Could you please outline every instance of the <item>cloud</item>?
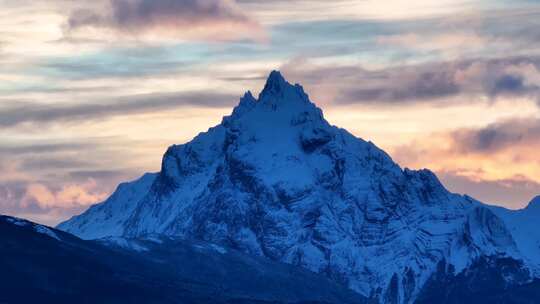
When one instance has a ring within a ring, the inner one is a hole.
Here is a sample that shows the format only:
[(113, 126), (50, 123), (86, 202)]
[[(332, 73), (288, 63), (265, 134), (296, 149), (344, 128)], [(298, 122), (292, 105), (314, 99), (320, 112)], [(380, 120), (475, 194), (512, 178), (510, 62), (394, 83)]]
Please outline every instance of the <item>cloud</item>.
[[(512, 175), (520, 174), (519, 170), (527, 171), (536, 177), (540, 178), (536, 169), (540, 169), (540, 161), (537, 157), (537, 152), (540, 147), (540, 118), (518, 118), (502, 120), (482, 127), (468, 128), (460, 128), (452, 130), (429, 133), (420, 137), (405, 145), (394, 147), (393, 155), (401, 164), (414, 166), (422, 165), (440, 168), (446, 167), (451, 168), (470, 168), (458, 170), (464, 174), (477, 176), (484, 175), (488, 170), (484, 168), (480, 171), (473, 171), (484, 165), (501, 173), (507, 172)], [(526, 167), (530, 170), (522, 170)]]
[[(19, 169), (25, 172), (34, 172), (38, 170), (59, 170), (73, 168), (84, 168), (93, 165), (93, 163), (87, 160), (77, 159), (62, 158), (58, 158), (58, 156), (47, 157), (35, 155), (34, 157), (30, 157), (23, 160), (20, 165)], [(38, 150), (35, 151), (38, 152)]]
[(100, 190), (94, 179), (88, 179), (84, 182), (80, 183), (70, 183), (66, 184), (59, 189), (55, 189), (45, 184), (41, 183), (12, 182), (0, 184), (0, 213), (23, 217), (49, 225), (53, 225), (57, 224), (59, 220), (67, 217), (73, 214), (81, 212), (90, 205), (102, 201), (109, 194)]
[[(69, 142), (60, 142), (47, 144), (38, 142), (33, 145), (25, 143), (0, 143), (0, 206), (0, 213), (23, 217), (52, 225), (57, 224), (60, 220), (81, 212), (90, 205), (105, 199), (119, 182), (132, 179), (143, 172), (118, 161), (122, 158), (136, 159), (134, 155), (129, 152), (136, 145), (110, 138), (98, 139), (87, 138), (83, 139), (74, 139)], [(126, 150), (120, 150), (124, 145)]]
[(19, 181), (4, 182), (0, 183), (0, 213), (13, 215), (33, 219), (38, 219), (40, 222), (52, 225), (56, 224), (59, 220), (72, 214), (80, 212), (90, 205), (101, 201), (107, 197), (108, 193), (102, 190), (95, 180), (89, 179), (79, 183), (67, 183), (60, 187), (56, 187), (43, 183)]
[(0, 144), (0, 155), (16, 155), (31, 154), (40, 153), (40, 154), (53, 152), (66, 151), (75, 151), (92, 147), (94, 143), (70, 142), (63, 142), (59, 143), (49, 142), (45, 143), (41, 142), (35, 142), (31, 144), (8, 145), (5, 141), (4, 143)]
[(539, 19), (540, 11), (538, 6), (531, 6), (526, 9), (518, 4), (514, 7), (508, 6), (496, 9), (486, 7), (456, 14), (446, 14), (433, 18), (416, 19), (412, 23), (405, 20), (395, 21), (395, 25), (401, 26), (388, 33), (384, 33), (376, 39), (377, 45), (388, 48), (400, 49), (419, 54), (431, 55), (435, 54), (448, 58), (462, 58), (466, 55), (477, 56), (481, 53), (485, 56), (504, 56), (510, 53), (516, 55), (521, 54), (525, 51), (535, 51), (538, 47), (539, 35), (537, 29), (540, 24)]
[(0, 108), (0, 126), (9, 127), (24, 123), (51, 123), (63, 121), (79, 121), (95, 119), (105, 119), (109, 117), (153, 112), (187, 106), (212, 107), (223, 107), (232, 105), (236, 97), (226, 94), (217, 94), (197, 92), (182, 92), (184, 93), (166, 94), (152, 94), (128, 96), (107, 102), (93, 103), (48, 104), (29, 102), (19, 102), (6, 106)]
[[(69, 172), (69, 176), (77, 180), (82, 179), (96, 179), (105, 180), (118, 179), (125, 178), (126, 172), (122, 172), (118, 170), (76, 170)], [(132, 175), (134, 176), (137, 174), (133, 171)]]
[(482, 128), (470, 129), (464, 129), (452, 132), (453, 147), (461, 152), (469, 153), (483, 153), (490, 154), (497, 151), (505, 149), (513, 149), (518, 146), (538, 144), (538, 138), (540, 138), (540, 119), (516, 119), (508, 120), (491, 124)]
[(471, 98), (462, 98), (460, 102), (469, 102), (475, 99), (480, 100), (484, 98), (495, 100), (500, 96), (525, 97), (540, 101), (540, 57), (530, 56), (524, 57), (461, 60), (445, 62), (434, 62), (411, 65), (402, 65), (379, 69), (369, 69), (355, 65), (330, 66), (313, 64), (307, 60), (298, 59), (285, 64), (282, 68), (286, 74), (304, 84), (315, 92), (327, 91), (334, 92), (330, 98), (334, 103), (341, 104), (361, 103), (386, 105), (425, 102), (443, 104), (448, 101), (457, 102), (450, 97), (473, 97)]
[(432, 1), (422, 0), (409, 1), (395, 0), (380, 1), (372, 0), (353, 1), (347, 0), (335, 0), (331, 1), (319, 0), (270, 0), (266, 1), (252, 0), (238, 0), (239, 3), (248, 8), (255, 13), (259, 12), (266, 22), (273, 23), (284, 22), (292, 20), (298, 21), (302, 21), (338, 19), (343, 20), (359, 19), (378, 20), (407, 20), (452, 14), (463, 14), (473, 8), (472, 4), (461, 1), (449, 0), (440, 0), (435, 6)]
[(441, 171), (436, 173), (445, 186), (451, 191), (459, 193), (466, 194), (481, 200), (486, 203), (500, 205), (515, 209), (526, 207), (527, 203), (534, 197), (540, 194), (540, 183), (518, 175), (510, 178), (495, 180), (480, 180), (460, 175), (459, 173), (450, 171)]
[(419, 137), (407, 144), (393, 148), (390, 154), (403, 166), (415, 168), (426, 167), (436, 171), (451, 191), (469, 194), (485, 202), (499, 204), (516, 208), (522, 207), (533, 197), (540, 193), (540, 160), (537, 155), (540, 148), (540, 119), (531, 117), (527, 118), (504, 120), (482, 127), (472, 128), (461, 128), (456, 130), (436, 132)]
[(490, 95), (498, 95), (508, 93), (510, 94), (515, 93), (519, 94), (521, 92), (526, 92), (527, 88), (524, 83), (524, 77), (520, 75), (515, 75), (507, 74), (501, 76), (494, 81), (493, 86), (490, 91)]
[(264, 39), (264, 32), (261, 26), (242, 11), (233, 1), (227, 0), (110, 0), (109, 4), (104, 7), (95, 7), (91, 9), (82, 9), (76, 10), (68, 17), (68, 33), (75, 31), (87, 29), (98, 29), (112, 31), (122, 38), (131, 37), (150, 39), (161, 39), (165, 37), (177, 39), (223, 41), (246, 39), (260, 41)]
[(424, 51), (430, 51), (434, 50), (446, 52), (457, 48), (474, 48), (485, 47), (489, 41), (488, 38), (473, 32), (461, 31), (463, 32), (439, 32), (427, 35), (424, 33), (403, 33), (377, 36), (376, 43), (382, 47), (402, 47)]

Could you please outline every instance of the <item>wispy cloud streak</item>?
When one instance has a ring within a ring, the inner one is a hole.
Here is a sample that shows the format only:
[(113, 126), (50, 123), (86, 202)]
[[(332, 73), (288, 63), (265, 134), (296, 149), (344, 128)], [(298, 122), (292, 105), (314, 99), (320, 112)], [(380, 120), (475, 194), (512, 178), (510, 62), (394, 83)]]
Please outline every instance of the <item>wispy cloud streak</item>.
[(107, 102), (71, 104), (49, 104), (26, 102), (15, 102), (10, 105), (0, 108), (0, 126), (7, 127), (12, 127), (24, 123), (52, 123), (98, 119), (102, 120), (113, 116), (124, 115), (129, 115), (161, 111), (185, 106), (208, 107), (224, 107), (232, 105), (237, 97), (226, 94), (196, 93), (183, 93), (174, 94), (150, 94), (146, 95), (128, 96)]
[[(337, 92), (333, 97), (335, 103), (348, 104), (354, 103), (377, 104), (443, 103), (448, 101), (447, 97), (462, 96), (477, 96), (495, 99), (500, 96), (540, 98), (540, 57), (526, 57), (484, 59), (480, 58), (454, 61), (433, 62), (420, 64), (396, 66), (380, 69), (371, 70), (357, 65), (345, 65), (337, 67), (313, 64), (305, 60), (296, 60), (286, 64), (283, 68), (286, 72), (303, 83)], [(463, 99), (463, 102), (470, 102), (471, 99)]]
[(233, 1), (227, 0), (110, 0), (110, 5), (106, 5), (100, 9), (84, 9), (76, 10), (70, 15), (67, 26), (69, 31), (74, 31), (86, 28), (94, 28), (116, 32), (124, 35), (141, 38), (159, 39), (163, 37), (198, 40), (203, 39), (222, 41), (241, 39), (248, 39), (261, 40), (264, 33), (261, 25), (243, 12)]

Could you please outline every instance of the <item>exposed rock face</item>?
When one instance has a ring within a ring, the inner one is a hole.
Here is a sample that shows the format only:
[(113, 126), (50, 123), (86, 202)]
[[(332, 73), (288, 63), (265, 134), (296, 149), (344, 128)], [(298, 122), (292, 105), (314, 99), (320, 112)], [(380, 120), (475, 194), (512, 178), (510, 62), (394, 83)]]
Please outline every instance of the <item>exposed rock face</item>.
[(419, 304), (444, 303), (451, 304), (502, 303), (537, 303), (540, 299), (540, 280), (530, 281), (530, 274), (527, 268), (520, 262), (512, 259), (485, 256), (478, 259), (464, 271), (456, 274), (455, 270), (441, 262), (438, 269), (427, 282), (414, 303)]
[(301, 266), (344, 283), (365, 296), (376, 298), (385, 303), (412, 303), (443, 260), (459, 274), (481, 256), (503, 257), (518, 260), (523, 259), (503, 221), (482, 204), (468, 197), (449, 193), (430, 170), (414, 171), (400, 168), (386, 153), (371, 143), (355, 137), (343, 129), (330, 125), (324, 118), (321, 110), (312, 103), (299, 85), (290, 85), (279, 72), (273, 71), (257, 100), (248, 91), (230, 116), (224, 117), (222, 123), (197, 136), (189, 143), (171, 146), (164, 155), (161, 170), (157, 175), (147, 175), (137, 181), (123, 185), (106, 201), (60, 225), (59, 228), (85, 238), (116, 236), (134, 237), (154, 233), (199, 239), (229, 246), (251, 254)]

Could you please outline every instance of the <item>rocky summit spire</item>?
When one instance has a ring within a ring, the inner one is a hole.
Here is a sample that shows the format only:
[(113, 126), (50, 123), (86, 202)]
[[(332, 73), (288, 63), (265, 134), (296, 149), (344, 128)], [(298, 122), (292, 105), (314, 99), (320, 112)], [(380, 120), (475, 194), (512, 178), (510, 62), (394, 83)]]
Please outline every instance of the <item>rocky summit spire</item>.
[(307, 95), (299, 84), (292, 84), (287, 81), (278, 70), (273, 70), (268, 77), (265, 85), (259, 96), (258, 101), (265, 103), (271, 103), (278, 104), (286, 101), (287, 102), (299, 101), (308, 102), (309, 99)]
[(291, 123), (299, 123), (303, 121), (323, 122), (326, 126), (322, 112), (316, 105), (309, 100), (309, 96), (305, 93), (301, 85), (297, 84), (293, 85), (286, 80), (279, 71), (274, 70), (270, 73), (264, 87), (256, 100), (249, 90), (244, 94), (239, 103), (233, 110), (232, 115), (224, 117), (223, 123), (228, 124), (233, 120), (238, 122), (240, 119), (247, 120), (243, 123), (253, 128), (254, 125), (270, 124), (275, 128), (278, 123), (282, 123), (284, 127), (289, 128)]
[(269, 75), (267, 79), (267, 81), (262, 92), (265, 93), (272, 93), (276, 94), (277, 93), (282, 92), (287, 85), (290, 85), (284, 78), (279, 71), (275, 70), (273, 70)]

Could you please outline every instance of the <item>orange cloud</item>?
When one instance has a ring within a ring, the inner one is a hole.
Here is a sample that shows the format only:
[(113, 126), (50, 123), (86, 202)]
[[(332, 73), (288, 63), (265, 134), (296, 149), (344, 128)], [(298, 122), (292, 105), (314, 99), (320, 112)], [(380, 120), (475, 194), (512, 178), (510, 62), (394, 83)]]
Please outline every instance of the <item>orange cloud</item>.
[[(487, 203), (497, 204), (512, 208), (523, 208), (530, 199), (540, 193), (540, 162), (538, 158), (540, 144), (531, 132), (527, 133), (530, 129), (525, 129), (523, 134), (514, 133), (508, 125), (504, 129), (500, 129), (492, 132), (490, 127), (475, 129), (461, 129), (457, 131), (443, 131), (418, 138), (407, 144), (391, 148), (390, 152), (393, 158), (403, 166), (417, 169), (422, 168), (429, 168), (437, 174), (450, 191), (468, 194)], [(501, 135), (495, 132), (508, 132)]]
[(89, 179), (86, 183), (80, 184), (70, 184), (64, 185), (60, 190), (55, 191), (40, 183), (33, 183), (28, 185), (24, 196), (21, 201), (21, 207), (28, 207), (30, 204), (35, 203), (40, 207), (44, 209), (55, 208), (70, 208), (89, 205), (102, 201), (109, 194), (99, 191), (95, 180)]
[(540, 148), (540, 142), (537, 141), (538, 121), (534, 120), (519, 120), (517, 121), (508, 121), (476, 129), (462, 129), (453, 131), (434, 133), (429, 136), (429, 141), (424, 138), (413, 140), (411, 143), (393, 148), (393, 157), (402, 165), (414, 168), (426, 167), (439, 172), (451, 172), (455, 175), (461, 176), (476, 181), (495, 181), (507, 179), (512, 179), (540, 181), (540, 161), (538, 161), (538, 152)]

